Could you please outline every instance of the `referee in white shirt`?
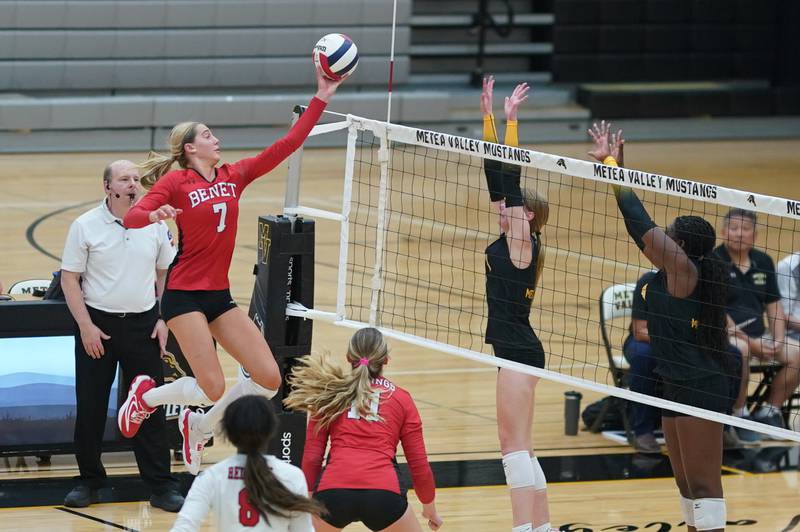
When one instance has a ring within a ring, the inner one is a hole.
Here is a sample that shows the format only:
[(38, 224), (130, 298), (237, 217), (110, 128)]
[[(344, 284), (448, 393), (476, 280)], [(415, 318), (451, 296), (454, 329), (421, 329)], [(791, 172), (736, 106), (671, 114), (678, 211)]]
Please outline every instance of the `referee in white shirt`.
[[(97, 490), (105, 484), (106, 472), (101, 461), (101, 447), (108, 414), (108, 400), (119, 362), (123, 370), (122, 389), (127, 390), (131, 379), (138, 374), (152, 375), (160, 385), (164, 381), (160, 355), (166, 344), (168, 329), (160, 318), (156, 296), (163, 291), (167, 270), (175, 255), (166, 224), (158, 223), (139, 229), (125, 229), (121, 222), (141, 191), (139, 170), (132, 162), (121, 160), (109, 164), (104, 171), (103, 182), (106, 196), (100, 205), (77, 218), (70, 227), (63, 254), (61, 283), (68, 306), (77, 324), (75, 345), (77, 410), (74, 439), (80, 475), (78, 484), (65, 498), (65, 506), (85, 507), (98, 500)], [(141, 476), (152, 492), (150, 505), (172, 512), (179, 511), (183, 503), (176, 478), (170, 473), (170, 455), (163, 409), (158, 409), (143, 425), (133, 441), (134, 451)]]

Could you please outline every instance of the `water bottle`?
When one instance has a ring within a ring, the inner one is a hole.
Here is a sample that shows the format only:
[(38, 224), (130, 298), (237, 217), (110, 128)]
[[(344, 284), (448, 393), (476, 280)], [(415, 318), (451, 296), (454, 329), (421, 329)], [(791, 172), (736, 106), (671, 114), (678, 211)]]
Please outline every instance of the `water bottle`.
[(580, 415), (580, 402), (582, 398), (582, 394), (576, 391), (567, 391), (565, 394), (565, 435), (575, 436), (578, 432), (578, 422)]

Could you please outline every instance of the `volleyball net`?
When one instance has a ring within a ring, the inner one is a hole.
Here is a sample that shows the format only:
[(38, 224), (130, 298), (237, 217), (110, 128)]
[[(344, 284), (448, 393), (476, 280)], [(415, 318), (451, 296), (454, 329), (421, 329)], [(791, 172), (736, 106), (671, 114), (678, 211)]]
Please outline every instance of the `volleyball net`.
[[(629, 332), (632, 283), (653, 267), (628, 236), (610, 185), (621, 184), (634, 188), (654, 221), (663, 227), (680, 215), (701, 215), (720, 232), (725, 214), (733, 207), (758, 213), (758, 247), (778, 261), (797, 249), (800, 202), (635, 170), (609, 167), (602, 164), (341, 114), (336, 122), (317, 126), (311, 135), (347, 131), (341, 212), (331, 212), (303, 206), (298, 196), (301, 152), (291, 159), (285, 214), (335, 220), (341, 224), (336, 309), (309, 309), (291, 302), (286, 313), (350, 327), (376, 326), (390, 337), (490, 365), (507, 368), (565, 384), (765, 433), (778, 438), (800, 441), (800, 433), (641, 394), (617, 385), (609, 365), (622, 362), (622, 345)], [(542, 233), (545, 263), (532, 303), (530, 321), (545, 347), (546, 363), (544, 370), (493, 357), (484, 337), (487, 315), (485, 295), (485, 248), (500, 235), (497, 213), (492, 211), (482, 166), (486, 158), (522, 167), (522, 186), (533, 188), (548, 198), (551, 215)], [(763, 378), (761, 373), (752, 373), (753, 387)], [(628, 284), (627, 291), (608, 288)], [(599, 301), (605, 289), (605, 302)]]

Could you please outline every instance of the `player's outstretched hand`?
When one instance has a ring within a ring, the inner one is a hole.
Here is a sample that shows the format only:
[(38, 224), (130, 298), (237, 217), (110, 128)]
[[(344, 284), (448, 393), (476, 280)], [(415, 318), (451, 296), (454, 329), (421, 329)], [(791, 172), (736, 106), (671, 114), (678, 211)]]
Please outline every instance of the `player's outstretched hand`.
[(624, 143), (623, 133), (621, 129), (615, 133), (611, 133), (611, 123), (603, 120), (600, 124), (594, 123), (588, 132), (594, 143), (593, 149), (587, 153), (597, 160), (603, 162), (609, 155), (619, 162), (621, 158), (621, 150)]
[(517, 85), (511, 95), (505, 98), (504, 105), (505, 116), (507, 120), (516, 121), (518, 114), (518, 108), (524, 101), (528, 99), (528, 93), (531, 87), (526, 83), (524, 82)]
[(183, 212), (183, 210), (179, 208), (175, 208), (168, 204), (165, 204), (157, 209), (150, 212), (148, 216), (149, 222), (154, 223), (163, 220), (173, 218), (173, 219)]
[(443, 519), (439, 516), (436, 510), (435, 503), (431, 502), (432, 503), (423, 504), (423, 509), (422, 516), (428, 520), (428, 525), (431, 530), (437, 530), (441, 527), (443, 523)]
[(316, 73), (318, 88), (316, 95), (316, 97), (326, 102), (329, 102), (331, 98), (338, 88), (344, 81), (347, 78), (343, 78), (338, 81), (332, 80), (324, 75), (320, 67), (316, 65)]
[(493, 75), (488, 75), (483, 78), (483, 84), (480, 102), (481, 104), (481, 111), (482, 115), (491, 115), (493, 106), (493, 87), (495, 81)]

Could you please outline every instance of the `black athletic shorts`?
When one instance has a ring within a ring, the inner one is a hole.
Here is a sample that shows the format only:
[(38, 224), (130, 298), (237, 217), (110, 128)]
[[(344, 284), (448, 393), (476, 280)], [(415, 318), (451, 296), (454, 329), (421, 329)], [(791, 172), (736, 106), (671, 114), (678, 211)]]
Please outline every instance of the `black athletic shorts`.
[(165, 289), (161, 299), (161, 311), (162, 319), (166, 322), (175, 317), (195, 311), (203, 313), (209, 324), (224, 313), (237, 306), (232, 297), (229, 289), (224, 290), (208, 291), (199, 290), (195, 291)]
[[(722, 374), (717, 374), (683, 381), (675, 381), (664, 378), (662, 395), (664, 399), (675, 402), (725, 414), (730, 413), (738, 392), (738, 386), (733, 385), (736, 380)], [(664, 409), (662, 413), (662, 417), (673, 417), (688, 416), (685, 414)]]
[(536, 341), (529, 347), (524, 348), (508, 346), (501, 344), (493, 344), (494, 355), (503, 359), (520, 363), (539, 368), (545, 368), (545, 353), (541, 342), (536, 337)]
[(337, 488), (317, 492), (313, 497), (325, 505), (327, 512), (322, 515), (322, 519), (333, 527), (343, 528), (353, 522), (360, 521), (373, 532), (385, 529), (400, 519), (406, 511), (408, 503), (404, 496), (387, 490), (367, 489), (349, 489)]

